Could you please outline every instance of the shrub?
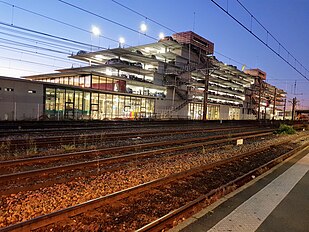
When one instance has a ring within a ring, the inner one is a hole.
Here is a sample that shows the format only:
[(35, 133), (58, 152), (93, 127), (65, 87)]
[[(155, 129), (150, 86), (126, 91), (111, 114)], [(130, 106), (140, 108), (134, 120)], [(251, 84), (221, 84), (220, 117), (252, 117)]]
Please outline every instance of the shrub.
[(296, 132), (293, 127), (285, 124), (281, 124), (279, 128), (275, 133), (278, 134), (295, 134)]

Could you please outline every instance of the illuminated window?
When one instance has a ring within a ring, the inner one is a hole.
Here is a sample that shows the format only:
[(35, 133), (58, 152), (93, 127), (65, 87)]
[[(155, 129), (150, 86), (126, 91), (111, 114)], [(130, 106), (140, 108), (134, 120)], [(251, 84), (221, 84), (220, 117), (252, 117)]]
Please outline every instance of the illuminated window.
[(12, 88), (5, 88), (4, 90), (8, 92), (13, 92), (15, 90)]
[(36, 90), (28, 90), (28, 93), (31, 94), (36, 93)]

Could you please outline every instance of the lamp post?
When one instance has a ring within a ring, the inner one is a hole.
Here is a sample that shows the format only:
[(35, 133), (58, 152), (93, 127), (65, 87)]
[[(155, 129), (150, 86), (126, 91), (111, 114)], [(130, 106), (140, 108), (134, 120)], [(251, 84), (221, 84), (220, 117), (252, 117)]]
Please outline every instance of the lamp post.
[(143, 21), (140, 25), (140, 31), (145, 34), (147, 30), (147, 26)]
[(140, 35), (143, 34), (145, 35), (147, 30), (147, 26), (143, 21), (140, 25), (140, 28), (139, 33), (140, 31), (139, 35), (138, 44), (140, 44)]
[(160, 32), (159, 35), (159, 39), (163, 39), (165, 36), (163, 32)]
[(119, 48), (124, 47), (125, 40), (124, 37), (120, 37), (119, 40)]
[(92, 50), (92, 46), (93, 48), (92, 43), (92, 36), (99, 37), (99, 47), (100, 45), (100, 41), (101, 29), (100, 31), (99, 27), (93, 25), (91, 29), (91, 52)]

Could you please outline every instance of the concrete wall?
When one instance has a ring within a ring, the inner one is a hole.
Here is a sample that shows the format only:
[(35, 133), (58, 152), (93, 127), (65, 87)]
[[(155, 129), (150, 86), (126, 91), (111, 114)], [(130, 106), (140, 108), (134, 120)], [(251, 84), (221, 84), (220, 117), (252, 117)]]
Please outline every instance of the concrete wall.
[(0, 120), (37, 120), (43, 113), (43, 83), (34, 83), (31, 81), (24, 80), (16, 78), (12, 78), (0, 77)]
[(184, 105), (181, 109), (177, 110), (172, 110), (175, 108), (185, 102), (185, 100), (181, 99), (177, 93), (175, 92), (174, 94), (174, 90), (173, 87), (169, 87), (171, 88), (167, 88), (167, 94), (165, 99), (157, 98), (155, 102), (155, 114), (156, 114), (158, 118), (187, 118), (188, 116), (188, 105)]
[(229, 106), (225, 105), (220, 105), (220, 112), (219, 114), (220, 120), (229, 120)]

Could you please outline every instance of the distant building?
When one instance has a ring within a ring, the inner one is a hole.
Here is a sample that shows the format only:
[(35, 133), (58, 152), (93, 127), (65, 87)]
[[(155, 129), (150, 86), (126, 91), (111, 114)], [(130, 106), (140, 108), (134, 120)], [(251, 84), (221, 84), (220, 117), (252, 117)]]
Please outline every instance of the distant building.
[[(0, 114), (0, 119), (21, 120), (29, 118), (36, 119), (91, 119), (99, 120), (155, 118), (159, 119), (180, 118), (199, 120), (206, 118), (210, 120), (225, 120), (256, 119), (260, 108), (260, 118), (266, 118), (262, 115), (263, 109), (267, 119), (272, 117), (272, 110), (275, 106), (275, 114), (280, 111), (279, 107), (285, 95), (282, 90), (276, 89), (276, 97), (274, 92), (275, 87), (265, 83), (266, 73), (258, 69), (250, 74), (240, 71), (235, 66), (227, 65), (219, 61), (213, 56), (214, 44), (193, 32), (182, 32), (162, 39), (155, 43), (126, 48), (116, 48), (92, 52), (80, 51), (70, 57), (85, 62), (85, 66), (81, 67), (58, 70), (54, 73), (24, 77), (27, 80), (10, 80), (21, 86), (21, 81), (28, 84), (32, 83), (42, 90), (36, 92), (36, 101), (31, 107), (36, 109), (36, 115), (28, 112), (24, 116), (19, 112), (31, 110), (19, 108), (23, 101), (27, 103), (27, 98), (17, 99), (11, 95)], [(9, 86), (5, 81), (9, 78), (0, 78), (0, 87)], [(19, 90), (28, 97), (27, 90), (32, 88), (24, 86), (24, 90)], [(257, 109), (257, 97), (261, 97), (259, 106)], [(11, 112), (7, 118), (2, 112)], [(14, 107), (9, 109), (9, 105)], [(0, 107), (2, 103), (0, 99)]]
[(0, 120), (39, 120), (40, 116), (44, 115), (44, 89), (42, 84), (38, 82), (35, 82), (18, 78), (12, 78), (4, 77), (0, 76)]
[(246, 99), (245, 103), (249, 113), (251, 113), (257, 117), (257, 119), (278, 119), (279, 112), (283, 111), (286, 96), (286, 92), (276, 87), (265, 82), (266, 78), (266, 73), (259, 69), (248, 69), (243, 71), (253, 77), (254, 77), (254, 82), (251, 87), (246, 89)]

